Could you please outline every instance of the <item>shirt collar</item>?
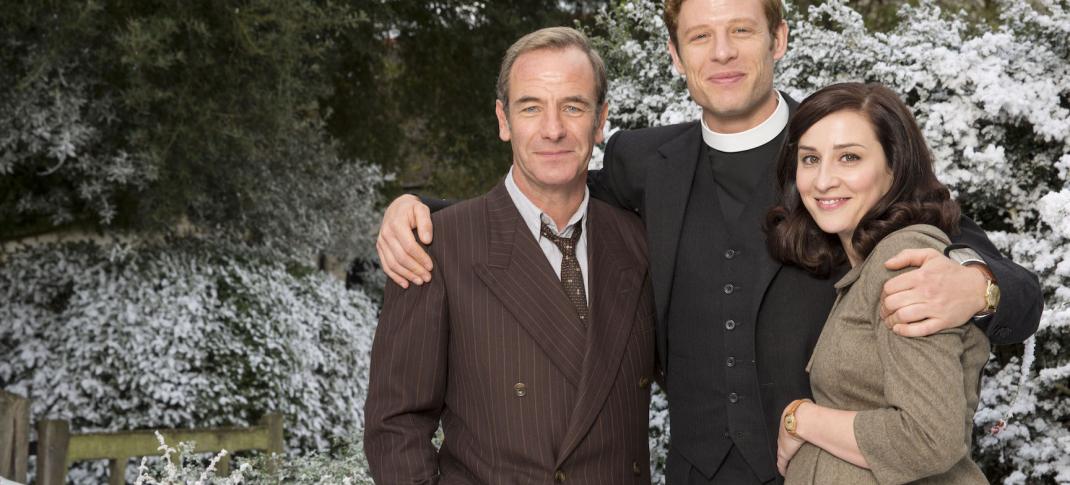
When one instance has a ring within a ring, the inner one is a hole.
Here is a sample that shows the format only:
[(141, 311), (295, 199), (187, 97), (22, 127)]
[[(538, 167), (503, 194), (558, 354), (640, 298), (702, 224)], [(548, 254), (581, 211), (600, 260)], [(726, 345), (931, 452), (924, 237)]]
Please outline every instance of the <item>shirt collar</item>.
[(513, 168), (511, 167), (505, 179), (506, 189), (523, 220), (537, 242), (541, 236), (541, 225), (544, 221), (555, 234), (564, 237), (568, 237), (576, 223), (583, 219), (583, 234), (586, 234), (587, 221), (585, 217), (589, 200), (589, 190), (585, 185), (583, 198), (575, 213), (571, 216), (563, 230), (558, 230), (554, 221), (531, 201), (517, 186), (514, 179)]
[(777, 95), (777, 106), (771, 116), (757, 126), (739, 133), (724, 134), (715, 132), (709, 128), (704, 118), (700, 116), (703, 139), (706, 144), (710, 147), (723, 152), (740, 152), (756, 148), (767, 143), (777, 137), (787, 125), (789, 118), (789, 108), (779, 91), (775, 91)]

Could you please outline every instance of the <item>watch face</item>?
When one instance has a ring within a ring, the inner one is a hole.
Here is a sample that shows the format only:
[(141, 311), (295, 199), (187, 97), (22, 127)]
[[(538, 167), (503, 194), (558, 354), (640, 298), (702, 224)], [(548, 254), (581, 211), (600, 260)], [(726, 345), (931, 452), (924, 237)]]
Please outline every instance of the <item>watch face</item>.
[(995, 311), (998, 306), (1000, 299), (1000, 291), (998, 286), (994, 283), (990, 281), (986, 289), (986, 302), (988, 305), (988, 311)]

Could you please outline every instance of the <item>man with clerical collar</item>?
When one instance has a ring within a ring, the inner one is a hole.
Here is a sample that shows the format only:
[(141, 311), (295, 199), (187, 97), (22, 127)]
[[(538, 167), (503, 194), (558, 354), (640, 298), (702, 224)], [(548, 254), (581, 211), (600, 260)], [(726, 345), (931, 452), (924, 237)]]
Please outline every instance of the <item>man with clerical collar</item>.
[[(406, 290), (389, 283), (373, 345), (364, 442), (371, 473), (378, 484), (450, 483), (467, 484), (575, 483), (592, 485), (649, 484), (648, 415), (651, 383), (655, 373), (653, 304), (643, 229), (638, 216), (589, 197), (585, 176), (594, 144), (600, 143), (607, 114), (605, 67), (582, 33), (556, 26), (521, 37), (506, 53), (500, 70), (496, 108), (500, 138), (511, 143), (514, 163), (502, 182), (486, 194), (437, 212), (433, 219), (439, 233), (428, 249), (438, 276), (425, 285)], [(431, 439), (441, 423), (445, 441), (435, 450)]]
[[(774, 198), (774, 163), (795, 101), (773, 89), (773, 66), (788, 49), (788, 29), (781, 0), (666, 0), (664, 15), (670, 38), (668, 48), (676, 69), (687, 78), (689, 94), (704, 109), (700, 120), (676, 125), (618, 132), (607, 142), (603, 170), (588, 173), (591, 197), (641, 214), (645, 225), (656, 308), (658, 360), (668, 399), (671, 428), (667, 478), (669, 485), (778, 483), (775, 449), (782, 410), (797, 397), (811, 395), (805, 367), (835, 297), (833, 284), (842, 273), (820, 280), (800, 268), (777, 263), (766, 251), (763, 223)], [(1001, 256), (974, 221), (964, 218), (955, 242), (971, 248), (952, 252), (955, 261), (936, 252), (907, 250), (885, 263), (891, 269), (920, 266), (887, 282), (882, 304), (884, 320), (902, 337), (929, 335), (961, 324), (975, 324), (985, 330), (992, 344), (1023, 342), (1038, 326), (1043, 303), (1038, 278)], [(427, 207), (412, 196), (401, 196), (387, 209), (377, 245), (387, 274), (400, 284), (431, 282), (432, 265), (412, 235), (413, 228), (426, 243), (432, 239)], [(1004, 296), (994, 313), (986, 298), (986, 288), (997, 283)]]

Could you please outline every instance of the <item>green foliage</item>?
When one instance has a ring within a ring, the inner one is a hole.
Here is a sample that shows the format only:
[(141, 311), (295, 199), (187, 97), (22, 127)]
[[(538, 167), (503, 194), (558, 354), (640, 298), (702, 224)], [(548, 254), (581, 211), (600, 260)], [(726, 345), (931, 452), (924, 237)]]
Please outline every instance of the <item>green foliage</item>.
[[(494, 110), (495, 83), (501, 58), (508, 46), (524, 34), (542, 27), (573, 24), (574, 20), (587, 18), (602, 1), (512, 0), (508, 1), (452, 0), (417, 2), (406, 0), (384, 0), (373, 10), (367, 9), (373, 24), (381, 27), (379, 31), (350, 30), (342, 42), (349, 46), (367, 42), (388, 54), (376, 61), (375, 56), (363, 52), (346, 56), (336, 84), (339, 88), (330, 104), (333, 109), (331, 128), (352, 156), (367, 148), (368, 158), (399, 174), (399, 184), (404, 187), (418, 187), (426, 193), (451, 197), (468, 197), (485, 191), (503, 175), (511, 162), (509, 145), (499, 140)], [(358, 72), (353, 68), (368, 67), (368, 72)]]
[(346, 13), (309, 3), (275, 0), (190, 3), (180, 1), (132, 2), (116, 15), (121, 31), (114, 35), (118, 64), (115, 72), (123, 77), (108, 83), (120, 90), (123, 110), (135, 118), (127, 129), (129, 140), (146, 158), (158, 160), (161, 179), (168, 181), (151, 194), (144, 209), (170, 220), (192, 208), (198, 219), (227, 220), (243, 216), (257, 182), (255, 171), (290, 161), (280, 157), (280, 142), (301, 134), (302, 120), (319, 116), (317, 99), (329, 94), (329, 86), (320, 69), (331, 44), (326, 33), (340, 24)]
[[(342, 240), (352, 247), (358, 223), (330, 206), (348, 202), (347, 194), (359, 194), (371, 200), (381, 177), (359, 163), (338, 158), (338, 147), (326, 132), (323, 100), (331, 96), (340, 34), (370, 22), (354, 8), (330, 2), (294, 2), (287, 0), (232, 0), (194, 3), (175, 0), (97, 2), (85, 1), (19, 1), (0, 10), (0, 63), (4, 68), (0, 78), (0, 189), (1, 237), (14, 237), (43, 228), (42, 221), (157, 230), (188, 222), (203, 230), (308, 255)], [(332, 231), (309, 231), (308, 225), (329, 227)], [(364, 209), (356, 201), (347, 210)]]

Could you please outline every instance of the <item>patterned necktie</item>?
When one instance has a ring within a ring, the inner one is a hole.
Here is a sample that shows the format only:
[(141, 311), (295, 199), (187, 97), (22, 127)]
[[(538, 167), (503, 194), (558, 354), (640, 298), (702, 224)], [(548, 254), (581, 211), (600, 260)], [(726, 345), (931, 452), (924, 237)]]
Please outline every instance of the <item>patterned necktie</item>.
[(571, 237), (567, 238), (555, 235), (547, 224), (543, 223), (541, 227), (541, 235), (552, 242), (558, 247), (562, 254), (560, 277), (564, 291), (574, 306), (581, 321), (586, 322), (589, 312), (584, 286), (583, 277), (576, 254), (576, 249), (581, 233), (582, 226), (580, 222), (576, 222)]

